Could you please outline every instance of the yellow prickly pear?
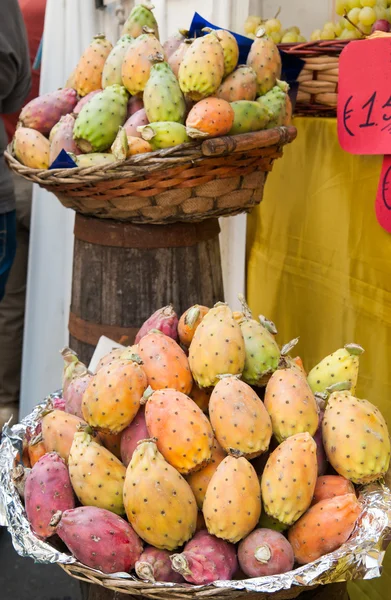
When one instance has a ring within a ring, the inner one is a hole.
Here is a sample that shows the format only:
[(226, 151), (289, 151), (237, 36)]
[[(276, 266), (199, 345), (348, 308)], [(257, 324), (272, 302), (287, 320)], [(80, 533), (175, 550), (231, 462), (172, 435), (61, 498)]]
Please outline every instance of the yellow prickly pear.
[(222, 46), (214, 33), (210, 33), (202, 37), (197, 38), (190, 46), (186, 52), (179, 67), (178, 78), (181, 89), (191, 100), (198, 101), (215, 93), (221, 83), (224, 73), (224, 52)]
[(211, 33), (215, 35), (220, 43), (223, 49), (224, 55), (224, 73), (223, 78), (227, 77), (235, 68), (238, 62), (239, 56), (239, 48), (236, 40), (234, 36), (228, 31), (223, 29), (219, 30), (214, 30), (210, 28), (206, 27), (202, 30)]
[(197, 502), (198, 507), (202, 509), (203, 504), (207, 488), (213, 475), (215, 472), (219, 464), (223, 461), (226, 456), (225, 452), (218, 443), (217, 440), (214, 440), (211, 457), (211, 461), (202, 469), (187, 476), (187, 480), (193, 492)]
[(344, 348), (339, 349), (323, 359), (308, 373), (308, 382), (313, 392), (325, 392), (329, 386), (347, 381), (351, 383), (350, 391), (354, 395), (357, 383), (359, 367), (359, 356), (365, 351), (362, 347), (353, 343), (344, 346)]
[(127, 468), (123, 495), (126, 512), (129, 521), (138, 535), (148, 543), (160, 549), (173, 550), (182, 545), (193, 536), (196, 529), (197, 519), (197, 505), (192, 490), (184, 478), (168, 463), (164, 459), (153, 440), (142, 440), (138, 445)]
[(25, 166), (35, 169), (48, 169), (50, 161), (50, 142), (40, 133), (36, 130), (24, 127), (21, 127), (16, 130), (13, 142), (13, 150), (16, 158)]
[(102, 74), (106, 60), (113, 48), (112, 44), (106, 39), (104, 35), (96, 35), (93, 39), (90, 45), (85, 51), (79, 61), (74, 73), (74, 86), (79, 96), (85, 96), (95, 90), (101, 89), (102, 79)]

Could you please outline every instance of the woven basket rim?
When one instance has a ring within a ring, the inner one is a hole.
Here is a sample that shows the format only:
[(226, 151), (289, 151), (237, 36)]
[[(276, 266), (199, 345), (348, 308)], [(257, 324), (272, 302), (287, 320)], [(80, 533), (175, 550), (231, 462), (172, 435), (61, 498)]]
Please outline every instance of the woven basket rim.
[(278, 48), (282, 51), (286, 53), (301, 56), (307, 56), (328, 54), (333, 55), (339, 55), (346, 46), (352, 41), (362, 41), (366, 38), (362, 38), (355, 40), (322, 40), (303, 42), (278, 44)]

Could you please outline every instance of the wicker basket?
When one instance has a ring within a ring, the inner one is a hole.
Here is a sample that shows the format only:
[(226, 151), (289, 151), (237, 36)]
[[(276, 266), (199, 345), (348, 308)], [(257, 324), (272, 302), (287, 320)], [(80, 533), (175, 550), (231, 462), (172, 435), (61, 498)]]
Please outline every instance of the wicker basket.
[(297, 133), (295, 127), (281, 127), (253, 133), (209, 139), (132, 157), (125, 161), (85, 168), (42, 170), (29, 168), (21, 164), (12, 154), (11, 145), (5, 155), (9, 167), (16, 173), (54, 193), (63, 205), (85, 215), (142, 223), (161, 224), (180, 221), (200, 221), (207, 218), (233, 215), (249, 210), (261, 201), (267, 173), (272, 170), (274, 160), (282, 156), (282, 147), (295, 139)]

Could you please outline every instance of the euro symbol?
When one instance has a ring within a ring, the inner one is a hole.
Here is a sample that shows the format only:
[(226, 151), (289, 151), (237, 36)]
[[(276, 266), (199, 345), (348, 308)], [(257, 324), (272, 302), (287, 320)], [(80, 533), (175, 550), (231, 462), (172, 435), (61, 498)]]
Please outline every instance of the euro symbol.
[(355, 134), (350, 130), (347, 124), (347, 121), (351, 118), (350, 116), (352, 112), (353, 114), (353, 109), (349, 108), (349, 106), (352, 100), (353, 96), (350, 96), (346, 102), (344, 107), (343, 116), (343, 121), (345, 129), (350, 136), (354, 137)]
[(391, 210), (391, 206), (387, 200), (387, 193), (389, 189), (390, 182), (388, 179), (390, 175), (391, 171), (391, 167), (389, 167), (386, 172), (383, 180), (382, 187), (382, 196), (383, 202), (387, 209)]

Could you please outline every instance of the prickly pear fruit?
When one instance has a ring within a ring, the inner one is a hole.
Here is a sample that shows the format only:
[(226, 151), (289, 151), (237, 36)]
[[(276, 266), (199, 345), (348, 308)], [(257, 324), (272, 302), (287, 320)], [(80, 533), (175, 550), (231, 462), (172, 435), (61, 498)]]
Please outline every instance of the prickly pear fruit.
[(117, 514), (124, 514), (124, 508), (122, 496), (126, 470), (125, 466), (108, 450), (100, 445), (85, 431), (80, 431), (75, 433), (69, 457), (69, 473), (73, 488), (80, 502), (87, 506), (95, 506), (106, 509)]
[(150, 440), (144, 440), (139, 443), (127, 468), (124, 489), (124, 502), (127, 516), (129, 521), (137, 533), (148, 543), (160, 549), (173, 550), (182, 545), (194, 535), (197, 521), (197, 507), (195, 499), (190, 487), (186, 481), (163, 457), (158, 450), (156, 444)]
[(57, 452), (64, 460), (67, 464), (74, 436), (79, 426), (86, 423), (77, 416), (58, 410), (54, 410), (46, 414), (42, 419), (42, 436), (45, 447), (48, 452)]
[(61, 352), (65, 362), (63, 374), (63, 396), (65, 403), (65, 412), (75, 415), (83, 420), (83, 416), (81, 406), (84, 393), (91, 379), (92, 375), (88, 372), (87, 368), (82, 362), (78, 360), (77, 356), (73, 351), (68, 348), (64, 348)]
[(130, 13), (123, 27), (122, 35), (127, 34), (135, 38), (143, 34), (145, 26), (153, 30), (155, 36), (158, 40), (159, 38), (158, 24), (152, 12), (154, 6), (146, 2), (135, 6)]
[(143, 108), (144, 108), (144, 104), (142, 98), (141, 98), (137, 96), (131, 96), (128, 101), (127, 115), (127, 119), (128, 119), (135, 113)]
[(30, 128), (38, 131), (43, 134), (49, 134), (54, 125), (59, 122), (61, 117), (71, 113), (77, 103), (77, 95), (74, 89), (67, 88), (58, 90), (35, 98), (28, 103), (22, 110), (20, 114), (19, 121), (23, 127)]
[(229, 102), (242, 101), (240, 100), (254, 101), (256, 97), (257, 87), (257, 80), (255, 72), (252, 68), (246, 65), (240, 65), (229, 75), (224, 80), (216, 92), (216, 97), (223, 99)]
[(108, 87), (102, 92), (93, 97), (88, 104), (83, 107), (76, 119), (74, 130), (74, 138), (77, 144), (84, 153), (97, 152), (102, 152), (110, 147), (114, 140), (117, 134), (119, 126), (123, 125), (126, 118), (128, 96), (124, 87), (117, 85), (113, 85)]
[(307, 564), (330, 552), (334, 551), (349, 539), (361, 511), (360, 505), (354, 493), (322, 500), (310, 508), (295, 524), (288, 532), (288, 538), (293, 548), (296, 562), (300, 564)]
[(54, 533), (49, 523), (56, 511), (61, 510), (62, 511), (74, 508), (75, 504), (75, 500), (67, 468), (62, 458), (57, 453), (49, 453), (44, 456), (34, 465), (27, 478), (25, 485), (25, 506), (27, 517), (33, 530), (39, 537), (44, 539), (49, 537)]
[(117, 160), (113, 154), (109, 153), (90, 153), (78, 155), (78, 156), (71, 154), (70, 155), (79, 168), (84, 168), (95, 167), (99, 165), (105, 165), (113, 163)]
[(180, 66), (186, 53), (190, 47), (194, 40), (192, 39), (187, 39), (182, 42), (179, 46), (168, 58), (168, 63), (176, 78), (178, 78)]
[(267, 109), (256, 102), (245, 100), (241, 100), (230, 103), (234, 113), (234, 121), (229, 134), (232, 135), (240, 134), (254, 131), (258, 131), (266, 128), (268, 123), (271, 119), (271, 115)]
[(320, 425), (313, 437), (315, 442), (317, 446), (317, 455), (318, 473), (318, 477), (324, 475), (326, 472), (328, 467), (328, 463), (323, 443), (322, 427)]
[(319, 419), (318, 405), (304, 375), (290, 368), (282, 368), (275, 371), (268, 382), (266, 388), (264, 402), (272, 422), (273, 433), (278, 441), (281, 442), (294, 434), (308, 432), (312, 437), (318, 429)]
[(322, 500), (344, 495), (349, 494), (355, 494), (355, 489), (353, 484), (347, 479), (341, 476), (335, 475), (327, 475), (318, 477), (315, 488), (312, 504), (313, 505)]
[(265, 94), (272, 89), (281, 75), (281, 58), (277, 47), (273, 40), (267, 37), (262, 29), (260, 29), (250, 49), (247, 59), (247, 65), (253, 68), (257, 76), (257, 94), (261, 95)]
[(102, 367), (119, 359), (131, 359), (133, 354), (134, 355), (138, 353), (138, 345), (134, 345), (129, 347), (123, 347), (112, 349), (109, 353), (102, 357), (97, 366), (95, 372), (98, 372)]
[(151, 331), (146, 335), (142, 337), (139, 343), (139, 354), (143, 362), (143, 368), (148, 380), (149, 384), (153, 390), (160, 390), (164, 388), (171, 388), (187, 394), (191, 391), (193, 382), (187, 357), (181, 348), (174, 340), (158, 330)]
[(228, 376), (219, 381), (212, 392), (209, 404), (209, 413), (212, 426), (216, 437), (219, 443), (226, 452), (235, 456), (238, 452), (243, 456), (250, 459), (260, 455), (268, 449), (272, 433), (272, 423), (264, 404), (250, 386), (240, 380), (236, 377)]
[(115, 156), (116, 160), (122, 161), (126, 159), (129, 151), (129, 146), (126, 132), (124, 128), (120, 126), (116, 137), (111, 147), (111, 153)]
[(62, 540), (78, 561), (103, 573), (130, 572), (141, 555), (143, 548), (142, 542), (129, 524), (122, 518), (104, 509), (91, 506), (79, 507), (55, 515), (52, 520), (52, 529)]
[(164, 458), (182, 474), (187, 474), (200, 469), (210, 462), (214, 437), (211, 426), (206, 416), (188, 396), (174, 389), (166, 389), (153, 392), (148, 399), (145, 412), (146, 423), (150, 435), (157, 439), (157, 446)]
[(224, 100), (211, 97), (197, 102), (194, 107), (190, 110), (186, 120), (186, 126), (188, 135), (193, 138), (198, 138), (218, 136), (227, 134), (231, 129), (234, 119), (234, 112), (229, 103)]
[(364, 351), (362, 347), (356, 344), (348, 344), (343, 348), (339, 349), (323, 359), (312, 369), (308, 375), (308, 382), (313, 392), (326, 392), (327, 388), (334, 384), (347, 381), (351, 383), (350, 391), (354, 396), (357, 383), (359, 367), (359, 357)]
[(201, 388), (194, 382), (191, 390), (189, 396), (197, 405), (203, 412), (207, 414), (208, 412), (210, 396), (213, 388), (208, 389), (206, 388)]
[(101, 88), (102, 82), (102, 74), (106, 60), (113, 48), (112, 44), (106, 39), (104, 35), (96, 35), (93, 39), (89, 46), (84, 52), (79, 61), (74, 74), (74, 82), (75, 88), (79, 96), (83, 97), (93, 91)]
[(138, 344), (142, 337), (148, 333), (153, 329), (159, 330), (176, 341), (178, 340), (178, 334), (177, 330), (178, 324), (178, 318), (171, 304), (170, 304), (154, 312), (143, 324), (137, 334), (135, 339), (135, 343)]
[(156, 150), (175, 146), (191, 141), (187, 133), (185, 126), (179, 123), (166, 121), (167, 122), (156, 122), (142, 127), (138, 127), (137, 131), (141, 133), (141, 137), (150, 143), (153, 149)]
[(172, 54), (177, 50), (184, 40), (188, 38), (189, 31), (184, 29), (179, 29), (177, 32), (167, 39), (167, 41), (163, 44), (163, 48), (166, 56), (169, 59)]
[(16, 130), (13, 140), (13, 150), (16, 158), (25, 166), (35, 169), (48, 169), (50, 162), (50, 142), (40, 133), (36, 130), (24, 127), (21, 127)]
[(150, 152), (152, 152), (152, 147), (148, 142), (144, 140), (139, 137), (133, 136), (127, 136), (128, 145), (127, 156), (129, 157), (135, 155)]
[(107, 449), (117, 458), (121, 460), (120, 444), (121, 442), (122, 432), (115, 434), (99, 432), (99, 437), (102, 442), (103, 446)]
[(136, 355), (132, 360), (116, 360), (101, 368), (92, 378), (83, 396), (82, 411), (85, 419), (89, 425), (107, 433), (118, 433), (127, 427), (135, 417), (140, 407), (140, 400), (147, 387), (147, 377), (138, 362), (140, 362)]
[(180, 343), (187, 347), (189, 347), (194, 336), (196, 330), (202, 320), (209, 310), (209, 308), (205, 306), (196, 304), (185, 311), (182, 315), (179, 320), (178, 327), (178, 332)]
[(131, 36), (126, 34), (120, 38), (108, 56), (104, 65), (102, 76), (102, 88), (104, 89), (112, 84), (122, 85), (122, 65), (126, 52), (133, 40)]
[(365, 484), (379, 479), (388, 471), (390, 460), (390, 440), (386, 423), (380, 411), (372, 404), (366, 400), (357, 398), (347, 392), (334, 392), (330, 397), (327, 404), (322, 425), (324, 447), (329, 461), (338, 474), (343, 476), (357, 484)]
[(131, 95), (136, 95), (143, 92), (150, 75), (152, 65), (149, 56), (161, 53), (164, 57), (164, 50), (158, 39), (156, 38), (151, 29), (150, 29), (135, 39), (129, 47), (125, 55), (122, 65), (122, 80), (124, 85)]
[(128, 466), (139, 441), (149, 438), (149, 435), (145, 419), (145, 407), (141, 406), (136, 416), (128, 427), (122, 431), (120, 446), (121, 458), (124, 465)]
[(289, 126), (291, 123), (292, 119), (292, 115), (293, 109), (291, 101), (289, 95), (286, 95), (285, 100), (285, 114), (282, 125), (283, 124), (285, 126)]
[(243, 337), (240, 327), (233, 318), (231, 309), (225, 303), (217, 303), (205, 316), (196, 331), (189, 349), (189, 363), (194, 379), (200, 387), (210, 387), (218, 384), (220, 375), (229, 374), (237, 375), (242, 373), (245, 359), (245, 349)]
[(270, 516), (269, 516), (263, 509), (258, 523), (259, 527), (263, 529), (267, 529), (279, 532), (283, 532), (288, 529), (287, 525)]
[(147, 546), (136, 563), (135, 568), (136, 575), (141, 579), (148, 582), (153, 583), (157, 581), (161, 581), (177, 583), (184, 583), (183, 577), (172, 569), (170, 558), (171, 554), (169, 551), (155, 548), (151, 546)]
[(141, 138), (141, 134), (138, 130), (138, 128), (149, 124), (149, 122), (144, 108), (137, 111), (131, 115), (124, 125), (124, 128), (126, 132), (128, 137), (132, 136), (133, 137), (137, 137)]
[(240, 542), (238, 549), (238, 558), (240, 566), (244, 573), (249, 577), (259, 577), (275, 575), (285, 573), (291, 570), (294, 564), (294, 555), (292, 547), (284, 535), (278, 532), (267, 529), (256, 529), (248, 536)]
[(197, 502), (198, 507), (202, 509), (206, 491), (212, 477), (220, 463), (223, 461), (226, 456), (225, 452), (218, 443), (216, 439), (215, 439), (213, 444), (211, 458), (210, 462), (200, 470), (199, 470), (188, 475), (187, 480), (193, 492)]
[(171, 561), (173, 569), (181, 574), (187, 582), (199, 585), (205, 585), (214, 581), (221, 580), (230, 580), (237, 569), (238, 564), (234, 545), (209, 534), (205, 529), (197, 533), (191, 541), (187, 543), (181, 554), (175, 554), (171, 556)]
[(261, 513), (261, 493), (259, 481), (254, 468), (248, 460), (243, 457), (236, 458), (228, 455), (218, 466), (207, 488), (203, 506), (203, 512), (208, 532), (232, 543), (236, 543), (250, 533), (257, 524)]
[(238, 44), (235, 38), (229, 31), (221, 29), (214, 32), (221, 45), (223, 49), (224, 55), (224, 72), (223, 77), (226, 78), (229, 74), (233, 72), (237, 65), (239, 57), (239, 49)]
[(163, 54), (158, 53), (150, 57), (152, 65), (149, 78), (145, 86), (143, 96), (144, 106), (149, 122), (154, 122), (167, 121), (184, 123), (186, 107), (184, 98), (178, 82), (167, 62), (165, 62)]
[(270, 456), (265, 467), (261, 482), (263, 506), (267, 514), (281, 522), (290, 525), (297, 521), (310, 505), (312, 500), (317, 478), (316, 445), (312, 437), (307, 433), (300, 433), (289, 438), (280, 444)]
[(83, 107), (91, 100), (94, 96), (103, 91), (102, 89), (96, 89), (98, 90), (94, 90), (85, 96), (81, 98), (72, 111), (74, 115), (78, 115)]
[(221, 83), (224, 73), (224, 52), (222, 46), (214, 33), (210, 33), (203, 37), (197, 38), (190, 46), (183, 58), (179, 69), (178, 78), (181, 89), (190, 99), (197, 101), (214, 94)]
[(268, 92), (264, 95), (256, 99), (258, 103), (268, 109), (272, 116), (271, 120), (267, 123), (267, 128), (277, 127), (283, 125), (286, 115), (287, 104), (286, 100), (289, 88), (288, 84), (286, 82), (277, 80), (277, 84)]
[(54, 135), (53, 135), (50, 147), (49, 161), (51, 165), (62, 150), (73, 153), (77, 155), (81, 152), (77, 146), (73, 138), (73, 131), (75, 120), (72, 115), (67, 115), (62, 117)]
[(27, 447), (28, 455), (31, 467), (33, 467), (39, 460), (43, 456), (47, 453), (47, 451), (43, 439), (42, 432), (36, 436), (31, 439), (28, 443)]

